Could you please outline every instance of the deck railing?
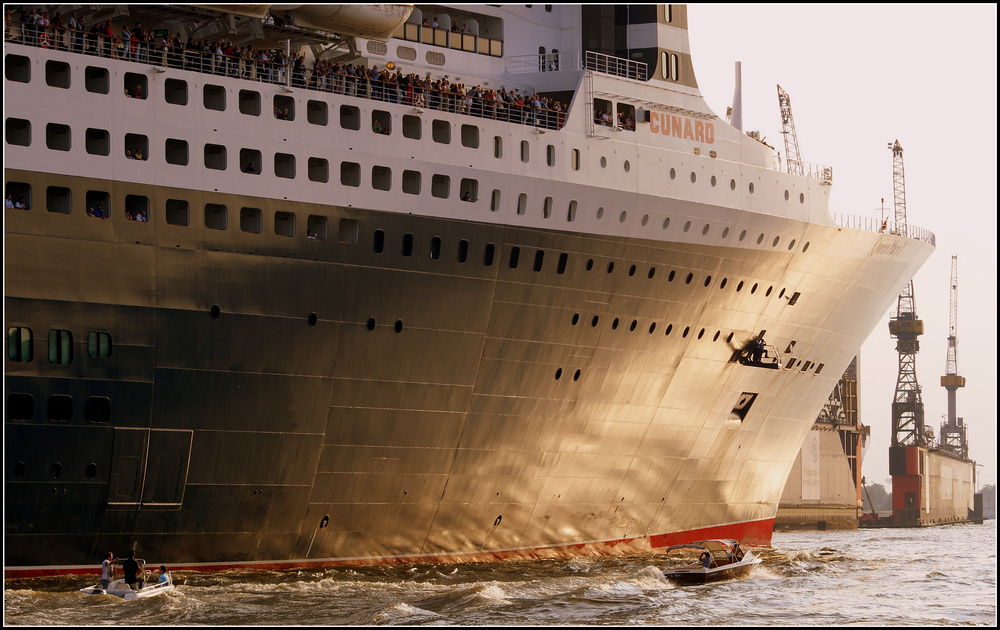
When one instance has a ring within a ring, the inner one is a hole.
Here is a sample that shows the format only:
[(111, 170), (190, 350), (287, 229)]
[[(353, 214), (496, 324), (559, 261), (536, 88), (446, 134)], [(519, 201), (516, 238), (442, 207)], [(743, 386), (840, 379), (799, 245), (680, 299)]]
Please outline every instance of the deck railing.
[(921, 241), (936, 246), (936, 237), (932, 232), (918, 226), (907, 225), (905, 230), (900, 230), (896, 223), (892, 220), (835, 213), (829, 214), (834, 222), (844, 228), (873, 232), (894, 234)]

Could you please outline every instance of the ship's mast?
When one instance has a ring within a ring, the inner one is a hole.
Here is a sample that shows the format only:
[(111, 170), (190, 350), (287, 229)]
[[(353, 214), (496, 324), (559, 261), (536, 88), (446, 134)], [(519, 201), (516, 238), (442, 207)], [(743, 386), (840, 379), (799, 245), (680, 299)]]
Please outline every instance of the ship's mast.
[(952, 262), (950, 292), (950, 315), (946, 369), (945, 375), (941, 377), (941, 385), (947, 389), (948, 410), (947, 419), (941, 426), (941, 433), (940, 438), (941, 446), (964, 458), (968, 457), (968, 447), (966, 439), (966, 433), (962, 418), (957, 418), (956, 397), (957, 389), (965, 386), (965, 378), (958, 375), (957, 370), (957, 301), (958, 297), (957, 256), (952, 255)]
[[(913, 283), (911, 278), (898, 297), (897, 312), (889, 321), (890, 335), (897, 339), (897, 350), (899, 357), (899, 369), (892, 411), (893, 433), (891, 446), (928, 446), (930, 435), (925, 435), (924, 416), (920, 387), (917, 381), (915, 366), (915, 356), (919, 349), (918, 336), (923, 333), (923, 323), (917, 316), (914, 302)], [(895, 214), (894, 234), (907, 235), (903, 157), (903, 149), (897, 140), (889, 146), (893, 153), (893, 171)]]
[(784, 137), (785, 150), (786, 154), (786, 166), (788, 174), (803, 175), (803, 168), (800, 156), (798, 141), (792, 114), (789, 95), (778, 84), (777, 89), (782, 121), (782, 133)]

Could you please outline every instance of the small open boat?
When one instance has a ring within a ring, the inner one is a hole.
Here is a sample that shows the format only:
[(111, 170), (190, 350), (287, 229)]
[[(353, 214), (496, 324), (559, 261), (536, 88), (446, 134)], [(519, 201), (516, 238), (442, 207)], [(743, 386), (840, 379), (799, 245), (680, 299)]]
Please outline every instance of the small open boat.
[(126, 584), (124, 578), (114, 579), (105, 590), (100, 583), (79, 590), (83, 594), (110, 595), (120, 597), (127, 601), (158, 595), (173, 589), (174, 585), (168, 572), (166, 581), (151, 581), (151, 574), (146, 570), (144, 560), (136, 559), (140, 569), (140, 577), (135, 589)]
[(741, 550), (738, 541), (730, 539), (711, 539), (688, 544), (672, 545), (665, 550), (665, 555), (668, 565), (663, 571), (664, 578), (683, 584), (698, 584), (713, 581), (729, 579), (748, 575), (761, 560), (751, 552)]

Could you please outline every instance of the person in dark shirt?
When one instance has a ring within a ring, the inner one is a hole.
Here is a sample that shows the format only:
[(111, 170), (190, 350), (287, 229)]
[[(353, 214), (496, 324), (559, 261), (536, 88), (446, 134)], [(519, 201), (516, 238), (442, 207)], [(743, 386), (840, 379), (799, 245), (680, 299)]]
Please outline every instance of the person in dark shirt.
[(128, 559), (123, 562), (122, 565), (125, 583), (135, 591), (136, 586), (139, 581), (139, 566), (135, 558), (135, 552), (130, 550)]

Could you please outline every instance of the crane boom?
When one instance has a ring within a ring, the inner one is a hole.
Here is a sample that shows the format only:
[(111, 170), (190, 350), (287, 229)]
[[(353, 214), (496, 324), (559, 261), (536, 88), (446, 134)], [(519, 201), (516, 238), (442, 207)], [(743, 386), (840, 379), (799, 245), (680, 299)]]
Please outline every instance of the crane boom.
[(787, 170), (788, 174), (803, 175), (804, 170), (800, 155), (796, 131), (792, 114), (789, 95), (778, 84), (777, 89), (782, 121), (782, 133), (784, 137)]

